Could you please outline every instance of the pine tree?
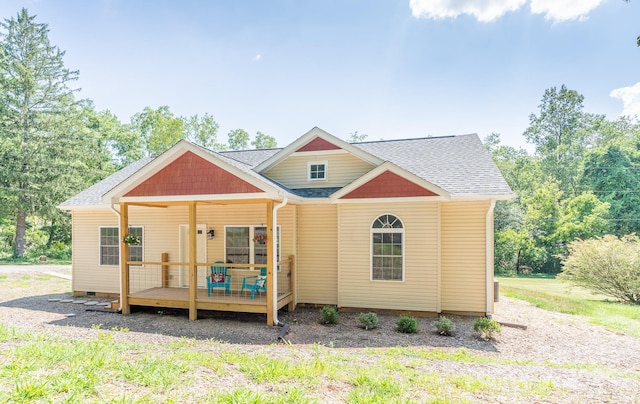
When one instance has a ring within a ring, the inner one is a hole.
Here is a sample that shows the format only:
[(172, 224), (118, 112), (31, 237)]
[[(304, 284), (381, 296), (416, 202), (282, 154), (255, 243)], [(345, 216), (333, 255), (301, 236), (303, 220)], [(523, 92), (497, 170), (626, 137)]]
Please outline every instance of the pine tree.
[(49, 43), (47, 24), (35, 23), (35, 16), (29, 16), (27, 9), (22, 9), (15, 18), (5, 19), (0, 25), (0, 122), (0, 202), (4, 204), (7, 212), (14, 216), (16, 226), (14, 256), (21, 257), (25, 255), (26, 245), (25, 234), (28, 216), (52, 209), (64, 197), (68, 196), (69, 182), (75, 182), (73, 173), (77, 172), (78, 162), (73, 155), (81, 151), (81, 131), (74, 130), (74, 120), (80, 110), (74, 96), (75, 90), (69, 85), (78, 78), (78, 72), (65, 68), (63, 58), (65, 53)]

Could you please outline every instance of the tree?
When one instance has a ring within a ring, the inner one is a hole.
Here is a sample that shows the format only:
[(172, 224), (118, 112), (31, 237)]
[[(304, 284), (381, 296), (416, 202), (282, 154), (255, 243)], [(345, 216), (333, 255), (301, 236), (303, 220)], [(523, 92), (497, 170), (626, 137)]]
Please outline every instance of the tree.
[(1, 24), (0, 45), (0, 172), (2, 184), (2, 201), (15, 217), (16, 228), (15, 232), (14, 255), (18, 257), (24, 256), (26, 247), (25, 236), (27, 216), (44, 210), (62, 201), (60, 196), (68, 193), (69, 187), (67, 182), (78, 170), (78, 159), (82, 157), (75, 151), (80, 142), (76, 133), (68, 133), (80, 111), (74, 99), (75, 90), (69, 86), (78, 78), (78, 72), (65, 68), (63, 62), (64, 52), (49, 43), (47, 24), (35, 23), (35, 16), (30, 16), (26, 9), (22, 9), (15, 18), (6, 19)]
[(626, 151), (614, 145), (608, 147), (595, 150), (587, 155), (582, 180), (586, 187), (596, 194), (600, 200), (607, 202), (610, 206), (609, 219), (611, 223), (608, 230), (619, 236), (632, 233), (640, 233), (640, 165), (638, 161), (637, 152), (630, 150)]
[(367, 134), (359, 134), (357, 130), (349, 134), (348, 142), (350, 143), (354, 143), (361, 142), (365, 141), (368, 136)]
[(193, 142), (211, 150), (226, 150), (226, 144), (217, 142), (217, 134), (219, 127), (219, 125), (210, 114), (205, 113), (203, 116), (194, 115), (184, 119), (185, 138)]
[(255, 138), (251, 143), (256, 149), (271, 149), (277, 147), (277, 143), (276, 139), (263, 133), (258, 131)]
[(143, 112), (135, 114), (131, 119), (132, 127), (140, 134), (142, 151), (143, 155), (150, 156), (157, 156), (185, 137), (185, 123), (182, 117), (177, 117), (170, 111), (168, 106), (162, 106), (154, 110), (149, 107), (145, 107)]
[(579, 193), (577, 180), (582, 158), (594, 134), (594, 127), (604, 118), (582, 112), (584, 97), (575, 91), (568, 89), (563, 85), (559, 90), (553, 87), (546, 90), (541, 103), (539, 115), (530, 114), (530, 125), (525, 132), (524, 135), (528, 142), (536, 145), (536, 153), (542, 158), (542, 167), (546, 175), (559, 181), (560, 188), (568, 195), (575, 195)]
[(640, 304), (640, 239), (635, 235), (629, 235), (619, 238), (612, 235), (607, 235), (597, 239), (585, 240), (577, 240), (569, 245), (569, 254), (563, 261), (563, 271), (559, 277), (596, 292), (635, 304)]
[(231, 130), (228, 134), (228, 141), (229, 149), (234, 150), (243, 150), (248, 148), (249, 142), (249, 134), (242, 129)]

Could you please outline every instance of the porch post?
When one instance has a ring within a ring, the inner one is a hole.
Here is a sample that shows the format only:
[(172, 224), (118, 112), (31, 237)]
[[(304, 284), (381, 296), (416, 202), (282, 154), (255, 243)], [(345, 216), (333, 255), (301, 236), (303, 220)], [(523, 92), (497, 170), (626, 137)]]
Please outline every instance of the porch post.
[(127, 263), (129, 255), (129, 245), (123, 241), (128, 228), (128, 205), (122, 202), (119, 204), (120, 208), (120, 226), (119, 230), (120, 246), (120, 268), (121, 272), (120, 303), (122, 314), (130, 314), (130, 306), (128, 301), (129, 285), (129, 272)]
[(197, 316), (196, 295), (197, 291), (196, 276), (197, 272), (196, 263), (197, 256), (196, 241), (196, 205), (195, 201), (190, 201), (189, 204), (189, 320), (197, 320)]
[(278, 300), (274, 301), (275, 288), (275, 283), (274, 279), (276, 271), (273, 265), (273, 245), (276, 241), (274, 236), (275, 234), (273, 227), (273, 211), (274, 203), (272, 199), (266, 202), (267, 218), (267, 280), (266, 285), (267, 289), (266, 293), (267, 309), (267, 325), (276, 325), (274, 316), (275, 308)]

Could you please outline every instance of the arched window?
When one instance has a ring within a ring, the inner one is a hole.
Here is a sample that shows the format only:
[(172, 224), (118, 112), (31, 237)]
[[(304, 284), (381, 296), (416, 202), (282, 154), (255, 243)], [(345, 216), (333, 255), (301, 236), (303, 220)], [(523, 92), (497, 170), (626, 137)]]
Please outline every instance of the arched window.
[(396, 216), (391, 214), (385, 214), (378, 217), (373, 223), (371, 227), (371, 280), (403, 281), (404, 275), (404, 229), (402, 221)]

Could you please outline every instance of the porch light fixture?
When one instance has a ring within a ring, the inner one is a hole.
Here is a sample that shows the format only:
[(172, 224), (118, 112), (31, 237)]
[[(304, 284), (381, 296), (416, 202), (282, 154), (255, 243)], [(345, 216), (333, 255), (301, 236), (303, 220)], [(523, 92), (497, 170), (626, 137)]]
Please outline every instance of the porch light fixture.
[(209, 239), (213, 239), (215, 234), (214, 230), (211, 228), (209, 228), (207, 232), (207, 238)]

